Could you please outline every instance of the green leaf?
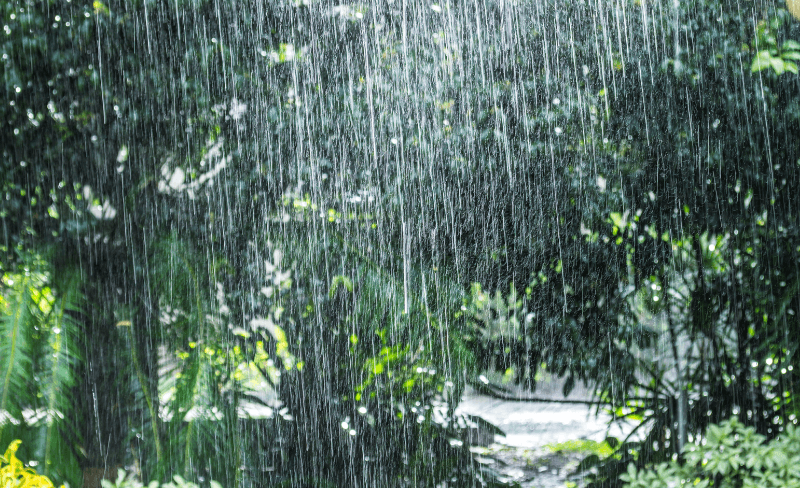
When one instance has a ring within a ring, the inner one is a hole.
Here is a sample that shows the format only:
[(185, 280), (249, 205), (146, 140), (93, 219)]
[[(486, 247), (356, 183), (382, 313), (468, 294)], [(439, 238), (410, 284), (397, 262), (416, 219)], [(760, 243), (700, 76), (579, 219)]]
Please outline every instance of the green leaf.
[(339, 286), (344, 286), (348, 292), (353, 292), (353, 284), (351, 280), (345, 276), (341, 275), (338, 275), (333, 278), (331, 286), (329, 292), (329, 297), (333, 298)]
[[(8, 297), (6, 308), (0, 319), (0, 355), (3, 359), (3, 368), (0, 372), (0, 412), (5, 411), (15, 419), (22, 420), (22, 410), (32, 404), (33, 398), (27, 383), (28, 379), (32, 377), (32, 356), (30, 332), (33, 331), (35, 318), (31, 312), (32, 305), (30, 285), (30, 279), (23, 276), (14, 276), (19, 279), (13, 286)], [(0, 425), (0, 436), (3, 431), (4, 425)]]
[(800, 42), (793, 40), (788, 40), (784, 42), (782, 46), (782, 50), (785, 50), (800, 51)]
[(569, 395), (572, 391), (574, 389), (575, 383), (575, 379), (574, 375), (569, 375), (563, 386), (562, 392), (564, 396), (565, 397), (570, 396)]
[(768, 50), (761, 50), (758, 54), (753, 60), (751, 67), (751, 72), (757, 72), (761, 71), (770, 67), (771, 65), (772, 56)]
[(785, 70), (785, 66), (784, 62), (781, 58), (775, 57), (771, 57), (770, 62), (770, 63), (776, 74), (781, 75)]
[(68, 478), (74, 483), (80, 478), (79, 474), (64, 472), (61, 468), (71, 465), (77, 469), (77, 461), (64, 434), (67, 430), (63, 424), (73, 417), (71, 413), (72, 407), (70, 390), (75, 383), (74, 375), (77, 365), (82, 359), (77, 345), (81, 332), (80, 324), (72, 315), (80, 312), (80, 304), (82, 300), (80, 275), (75, 272), (68, 272), (56, 282), (56, 296), (52, 304), (50, 313), (47, 318), (50, 332), (47, 371), (47, 379), (44, 383), (42, 393), (46, 402), (49, 414), (47, 420), (44, 460), (44, 475), (52, 476), (50, 471), (54, 466), (60, 479)]

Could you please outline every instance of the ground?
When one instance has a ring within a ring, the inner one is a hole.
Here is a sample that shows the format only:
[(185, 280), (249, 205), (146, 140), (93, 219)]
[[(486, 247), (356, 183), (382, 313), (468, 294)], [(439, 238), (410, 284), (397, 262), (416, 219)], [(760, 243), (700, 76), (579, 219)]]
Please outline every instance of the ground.
[(521, 402), (504, 401), (470, 392), (466, 394), (459, 407), (458, 412), (482, 417), (505, 432), (506, 436), (497, 436), (494, 443), (486, 447), (472, 449), (479, 455), (479, 460), (526, 488), (530, 487), (543, 488), (569, 487), (579, 485), (581, 481), (572, 474), (578, 463), (586, 456), (592, 453), (602, 454), (607, 448), (603, 442), (607, 436), (622, 437), (634, 426), (615, 426), (609, 430), (610, 416), (602, 412), (597, 415), (594, 408), (584, 404)]

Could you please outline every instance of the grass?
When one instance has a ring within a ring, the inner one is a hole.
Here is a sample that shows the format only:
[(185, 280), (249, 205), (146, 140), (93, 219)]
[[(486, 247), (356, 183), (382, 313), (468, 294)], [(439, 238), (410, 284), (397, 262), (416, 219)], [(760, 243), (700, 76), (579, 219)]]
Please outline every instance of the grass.
[(582, 439), (577, 439), (555, 444), (544, 445), (544, 449), (554, 453), (574, 453), (595, 454), (601, 458), (606, 458), (612, 454), (613, 450), (606, 441), (598, 442), (592, 440)]

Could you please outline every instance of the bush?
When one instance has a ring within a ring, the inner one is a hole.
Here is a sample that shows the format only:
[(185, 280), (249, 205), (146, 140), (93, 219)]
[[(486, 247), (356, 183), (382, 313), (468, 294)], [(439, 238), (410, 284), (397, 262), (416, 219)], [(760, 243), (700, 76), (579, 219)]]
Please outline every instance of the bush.
[(21, 440), (15, 440), (9, 446), (0, 460), (0, 488), (54, 488), (52, 481), (45, 476), (37, 474), (35, 470), (24, 467), (23, 463), (16, 457), (16, 452), (21, 444)]
[(632, 462), (627, 471), (621, 478), (629, 488), (643, 488), (692, 486), (698, 488), (711, 486), (725, 488), (789, 488), (800, 487), (800, 430), (791, 425), (778, 437), (769, 442), (752, 427), (746, 427), (734, 418), (718, 425), (710, 425), (706, 437), (698, 444), (688, 444), (683, 453), (683, 459), (660, 464), (651, 469), (637, 470)]

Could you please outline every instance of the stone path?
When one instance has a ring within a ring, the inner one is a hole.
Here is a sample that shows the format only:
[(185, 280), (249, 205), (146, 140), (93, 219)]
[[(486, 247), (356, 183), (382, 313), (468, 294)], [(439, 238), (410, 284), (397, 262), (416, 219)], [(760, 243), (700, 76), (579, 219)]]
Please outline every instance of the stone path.
[(516, 402), (505, 401), (477, 394), (473, 391), (467, 391), (458, 409), (460, 413), (480, 416), (506, 432), (506, 437), (497, 436), (494, 443), (487, 447), (474, 449), (479, 455), (479, 461), (484, 462), (510, 479), (519, 482), (522, 487), (550, 488), (571, 486), (570, 474), (581, 460), (609, 435), (622, 439), (633, 427), (622, 428), (615, 426), (608, 430), (609, 415), (601, 413), (598, 417), (589, 405), (575, 404)]

